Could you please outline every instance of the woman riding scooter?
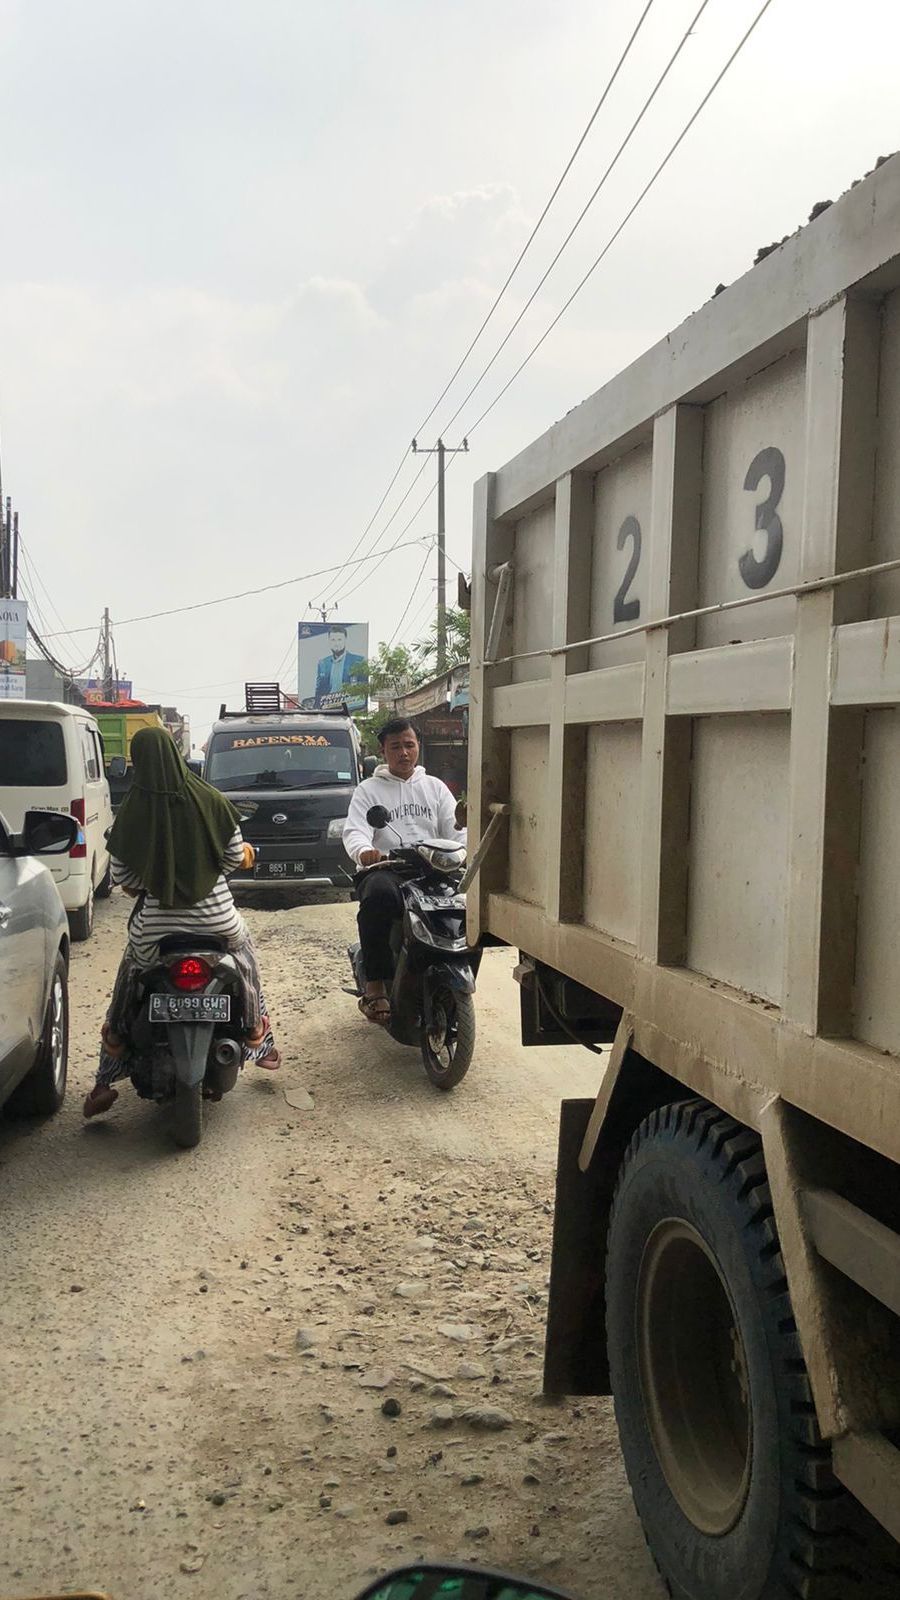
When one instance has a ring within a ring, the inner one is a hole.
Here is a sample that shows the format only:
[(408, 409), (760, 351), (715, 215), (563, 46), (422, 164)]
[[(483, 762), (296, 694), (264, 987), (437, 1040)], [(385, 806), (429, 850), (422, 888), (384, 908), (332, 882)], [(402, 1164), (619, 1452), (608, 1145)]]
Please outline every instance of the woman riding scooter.
[(223, 940), (233, 956), (242, 980), (244, 1033), (242, 1056), (271, 1071), (280, 1065), (262, 991), (257, 959), (246, 926), (236, 908), (224, 874), (245, 864), (250, 847), (243, 842), (237, 812), (224, 795), (191, 773), (167, 730), (148, 728), (137, 732), (132, 743), (133, 782), (109, 836), (113, 882), (138, 901), (129, 920), (129, 934), (103, 1030), (97, 1081), (83, 1104), (87, 1119), (108, 1110), (119, 1096), (112, 1083), (129, 1075), (127, 1033), (136, 976), (157, 964), (160, 940), (173, 934), (202, 935)]

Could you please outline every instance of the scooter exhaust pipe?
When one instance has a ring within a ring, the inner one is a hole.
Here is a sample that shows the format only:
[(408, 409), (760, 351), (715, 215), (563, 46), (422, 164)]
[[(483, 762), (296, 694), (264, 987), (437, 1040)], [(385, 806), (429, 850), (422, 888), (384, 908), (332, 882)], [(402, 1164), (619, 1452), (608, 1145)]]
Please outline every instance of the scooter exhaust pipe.
[(221, 1068), (227, 1068), (237, 1066), (241, 1058), (241, 1046), (235, 1041), (227, 1038), (219, 1040), (215, 1047), (214, 1058), (216, 1065)]

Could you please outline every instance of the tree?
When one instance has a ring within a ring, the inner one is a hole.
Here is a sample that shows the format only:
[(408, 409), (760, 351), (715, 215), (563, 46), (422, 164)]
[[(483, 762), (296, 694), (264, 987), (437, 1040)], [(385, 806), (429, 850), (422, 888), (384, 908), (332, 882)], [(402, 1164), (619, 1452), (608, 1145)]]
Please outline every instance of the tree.
[[(446, 613), (447, 669), (469, 661), (470, 655), (470, 617), (468, 612), (448, 606)], [(431, 624), (426, 635), (412, 646), (412, 653), (423, 669), (422, 682), (438, 674), (438, 629), (436, 618)]]
[[(364, 667), (358, 669), (354, 674), (355, 681), (367, 684), (369, 697), (386, 698), (402, 695), (426, 680), (430, 674), (426, 665), (417, 658), (416, 648), (403, 645), (389, 645), (381, 641), (376, 653)], [(377, 711), (356, 714), (355, 719), (367, 748), (372, 752), (377, 748), (376, 731), (384, 720), (384, 712)]]

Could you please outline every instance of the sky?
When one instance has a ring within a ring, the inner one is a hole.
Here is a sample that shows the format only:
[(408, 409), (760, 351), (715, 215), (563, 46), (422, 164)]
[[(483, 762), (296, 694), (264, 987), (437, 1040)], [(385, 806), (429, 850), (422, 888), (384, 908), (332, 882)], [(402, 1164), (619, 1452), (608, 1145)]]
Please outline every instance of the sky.
[[(422, 426), (514, 263), (587, 122), (646, 0), (184, 0), (0, 0), (4, 132), (0, 173), (0, 436), (3, 488), (18, 508), (33, 621), (67, 663), (81, 667), (94, 649), (102, 607), (110, 606), (120, 670), (142, 697), (187, 711), (199, 744), (222, 700), (240, 706), (246, 679), (296, 684), (296, 623), (337, 600), (337, 616), (370, 624), (371, 641), (418, 638), (435, 614), (434, 459), (408, 456), (410, 440), (471, 444), (447, 471), (447, 545), (452, 560), (468, 568), (473, 482), (498, 467), (749, 266), (758, 247), (788, 233), (900, 143), (895, 113), (900, 14), (887, 0), (857, 0), (851, 17), (832, 0), (775, 0), (669, 167), (555, 330), (487, 419), (472, 428), (603, 247), (756, 13), (761, 0), (709, 0), (658, 97), (549, 279), (474, 395), (450, 421), (548, 266), (702, 1), (654, 0), (624, 68), (511, 286), (447, 398)], [(401, 460), (401, 473), (356, 553), (392, 554), (333, 574), (361, 538)], [(273, 584), (282, 588), (167, 618), (134, 619)]]

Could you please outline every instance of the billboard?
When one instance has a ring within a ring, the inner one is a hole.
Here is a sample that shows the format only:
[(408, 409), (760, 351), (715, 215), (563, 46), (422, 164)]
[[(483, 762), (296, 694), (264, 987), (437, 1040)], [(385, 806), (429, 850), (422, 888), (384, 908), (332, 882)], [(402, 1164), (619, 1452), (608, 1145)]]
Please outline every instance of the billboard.
[[(106, 686), (103, 679), (87, 678), (77, 680), (78, 687), (81, 691), (87, 704), (93, 704), (106, 702)], [(113, 702), (131, 701), (133, 685), (130, 680), (113, 680), (111, 698)]]
[(339, 709), (345, 700), (350, 712), (365, 712), (368, 699), (365, 677), (368, 665), (368, 623), (345, 623), (334, 620), (330, 622), (299, 622), (298, 627), (298, 696), (301, 708)]
[(0, 599), (0, 698), (13, 699), (26, 699), (27, 604), (24, 600)]

